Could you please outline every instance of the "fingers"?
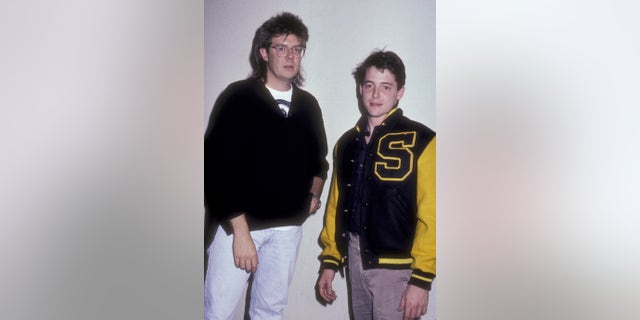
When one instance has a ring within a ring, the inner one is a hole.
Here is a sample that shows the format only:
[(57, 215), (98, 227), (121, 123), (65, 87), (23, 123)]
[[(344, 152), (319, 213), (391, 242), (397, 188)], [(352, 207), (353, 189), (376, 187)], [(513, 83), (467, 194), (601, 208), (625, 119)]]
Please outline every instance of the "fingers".
[(406, 320), (412, 320), (421, 316), (421, 315), (423, 315), (418, 313), (416, 308), (408, 306), (409, 307), (404, 308), (404, 315), (403, 319)]
[(337, 297), (336, 293), (332, 288), (331, 284), (330, 283), (326, 283), (328, 284), (324, 287), (324, 297), (327, 302), (331, 302), (335, 301)]
[(399, 311), (404, 311), (404, 320), (410, 320), (418, 318), (426, 314), (427, 308), (426, 306), (422, 305), (408, 305), (404, 302), (404, 298), (401, 304), (401, 308), (400, 306)]
[(238, 257), (236, 258), (235, 259), (235, 264), (237, 268), (253, 273), (256, 272), (258, 265), (258, 261), (257, 257)]
[(245, 260), (244, 268), (241, 268), (244, 270), (249, 273), (253, 273), (257, 270), (257, 266), (258, 264), (257, 259), (251, 258), (249, 258)]
[(400, 304), (398, 310), (399, 311), (403, 311), (405, 310), (406, 302), (406, 296), (404, 293), (403, 296), (400, 302)]
[(331, 292), (333, 293), (327, 293), (324, 298), (326, 302), (331, 303), (333, 303), (337, 298), (337, 294), (336, 296), (335, 292)]
[(407, 307), (405, 311), (405, 319), (413, 319), (418, 318), (425, 315), (427, 312), (427, 307), (423, 305), (419, 306)]
[(407, 297), (406, 292), (405, 292), (402, 297), (398, 310), (399, 312), (403, 312), (403, 319), (406, 320), (411, 320), (417, 317), (415, 314), (413, 306), (409, 303), (408, 305), (407, 302)]
[(319, 287), (320, 295), (326, 302), (331, 303), (336, 300), (337, 296), (330, 283), (321, 283)]
[(410, 309), (405, 310), (404, 319), (407, 320), (412, 320), (417, 318), (421, 316), (420, 312), (419, 314), (417, 310), (418, 309), (412, 308)]
[(319, 292), (321, 296), (325, 301), (330, 302), (331, 300), (330, 294), (332, 289), (331, 288), (331, 284), (327, 283), (327, 281), (323, 279), (321, 279), (319, 283)]
[(311, 201), (311, 204), (309, 206), (309, 214), (314, 214), (319, 211), (317, 210), (320, 209), (320, 203), (319, 203), (314, 200), (315, 201)]
[(311, 214), (315, 214), (319, 209), (321, 206), (321, 202), (317, 199), (314, 197), (312, 197), (312, 199), (310, 203), (309, 213)]

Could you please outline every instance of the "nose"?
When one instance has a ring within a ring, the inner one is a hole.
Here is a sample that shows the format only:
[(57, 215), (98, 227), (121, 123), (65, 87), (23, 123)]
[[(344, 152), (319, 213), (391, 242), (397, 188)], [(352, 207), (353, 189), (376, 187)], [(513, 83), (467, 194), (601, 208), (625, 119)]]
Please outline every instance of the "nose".
[(294, 55), (293, 53), (293, 49), (291, 48), (286, 48), (286, 53), (285, 57), (288, 59), (293, 59)]
[(373, 96), (374, 97), (378, 97), (379, 95), (379, 89), (378, 87), (374, 87), (372, 92)]

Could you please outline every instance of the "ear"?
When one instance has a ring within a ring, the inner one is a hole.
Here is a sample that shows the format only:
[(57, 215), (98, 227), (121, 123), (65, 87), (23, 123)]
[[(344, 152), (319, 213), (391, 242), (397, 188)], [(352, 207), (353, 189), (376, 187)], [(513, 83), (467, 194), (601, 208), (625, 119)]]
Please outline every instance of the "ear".
[(358, 92), (360, 97), (364, 96), (363, 95), (363, 86), (361, 83), (358, 87)]
[(268, 62), (268, 54), (266, 49), (264, 48), (260, 48), (259, 50), (260, 54), (263, 59), (263, 60)]
[(405, 90), (405, 86), (402, 87), (402, 88), (398, 90), (396, 97), (397, 100), (399, 101), (403, 96)]

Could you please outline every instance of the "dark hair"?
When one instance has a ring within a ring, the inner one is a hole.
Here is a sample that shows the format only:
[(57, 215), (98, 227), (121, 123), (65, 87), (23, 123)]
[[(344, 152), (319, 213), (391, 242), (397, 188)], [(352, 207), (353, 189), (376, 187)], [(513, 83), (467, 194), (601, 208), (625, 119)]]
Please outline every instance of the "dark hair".
[(388, 70), (393, 74), (400, 90), (405, 84), (406, 76), (404, 64), (398, 55), (391, 51), (375, 50), (360, 64), (356, 68), (353, 72), (357, 87), (364, 82), (366, 72), (369, 67), (374, 66), (379, 70)]
[[(266, 61), (263, 60), (259, 50), (262, 48), (268, 48), (271, 44), (272, 38), (292, 34), (298, 37), (304, 47), (309, 39), (307, 28), (299, 17), (289, 12), (282, 12), (266, 21), (256, 30), (252, 46), (252, 50), (250, 56), (250, 63), (252, 68), (252, 72), (251, 76), (266, 82), (267, 66)], [(292, 82), (297, 85), (302, 85), (304, 82), (304, 77), (301, 75), (302, 69), (294, 78)]]

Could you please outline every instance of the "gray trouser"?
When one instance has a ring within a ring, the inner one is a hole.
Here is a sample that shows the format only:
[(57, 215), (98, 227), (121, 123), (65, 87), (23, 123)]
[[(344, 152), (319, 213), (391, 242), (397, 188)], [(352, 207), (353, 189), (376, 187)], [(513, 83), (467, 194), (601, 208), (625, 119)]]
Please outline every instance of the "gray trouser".
[(398, 311), (401, 299), (412, 272), (410, 269), (394, 270), (377, 268), (373, 269), (363, 270), (360, 252), (359, 237), (352, 233), (349, 240), (348, 265), (351, 290), (351, 303), (354, 316), (354, 320), (403, 320), (403, 312)]

